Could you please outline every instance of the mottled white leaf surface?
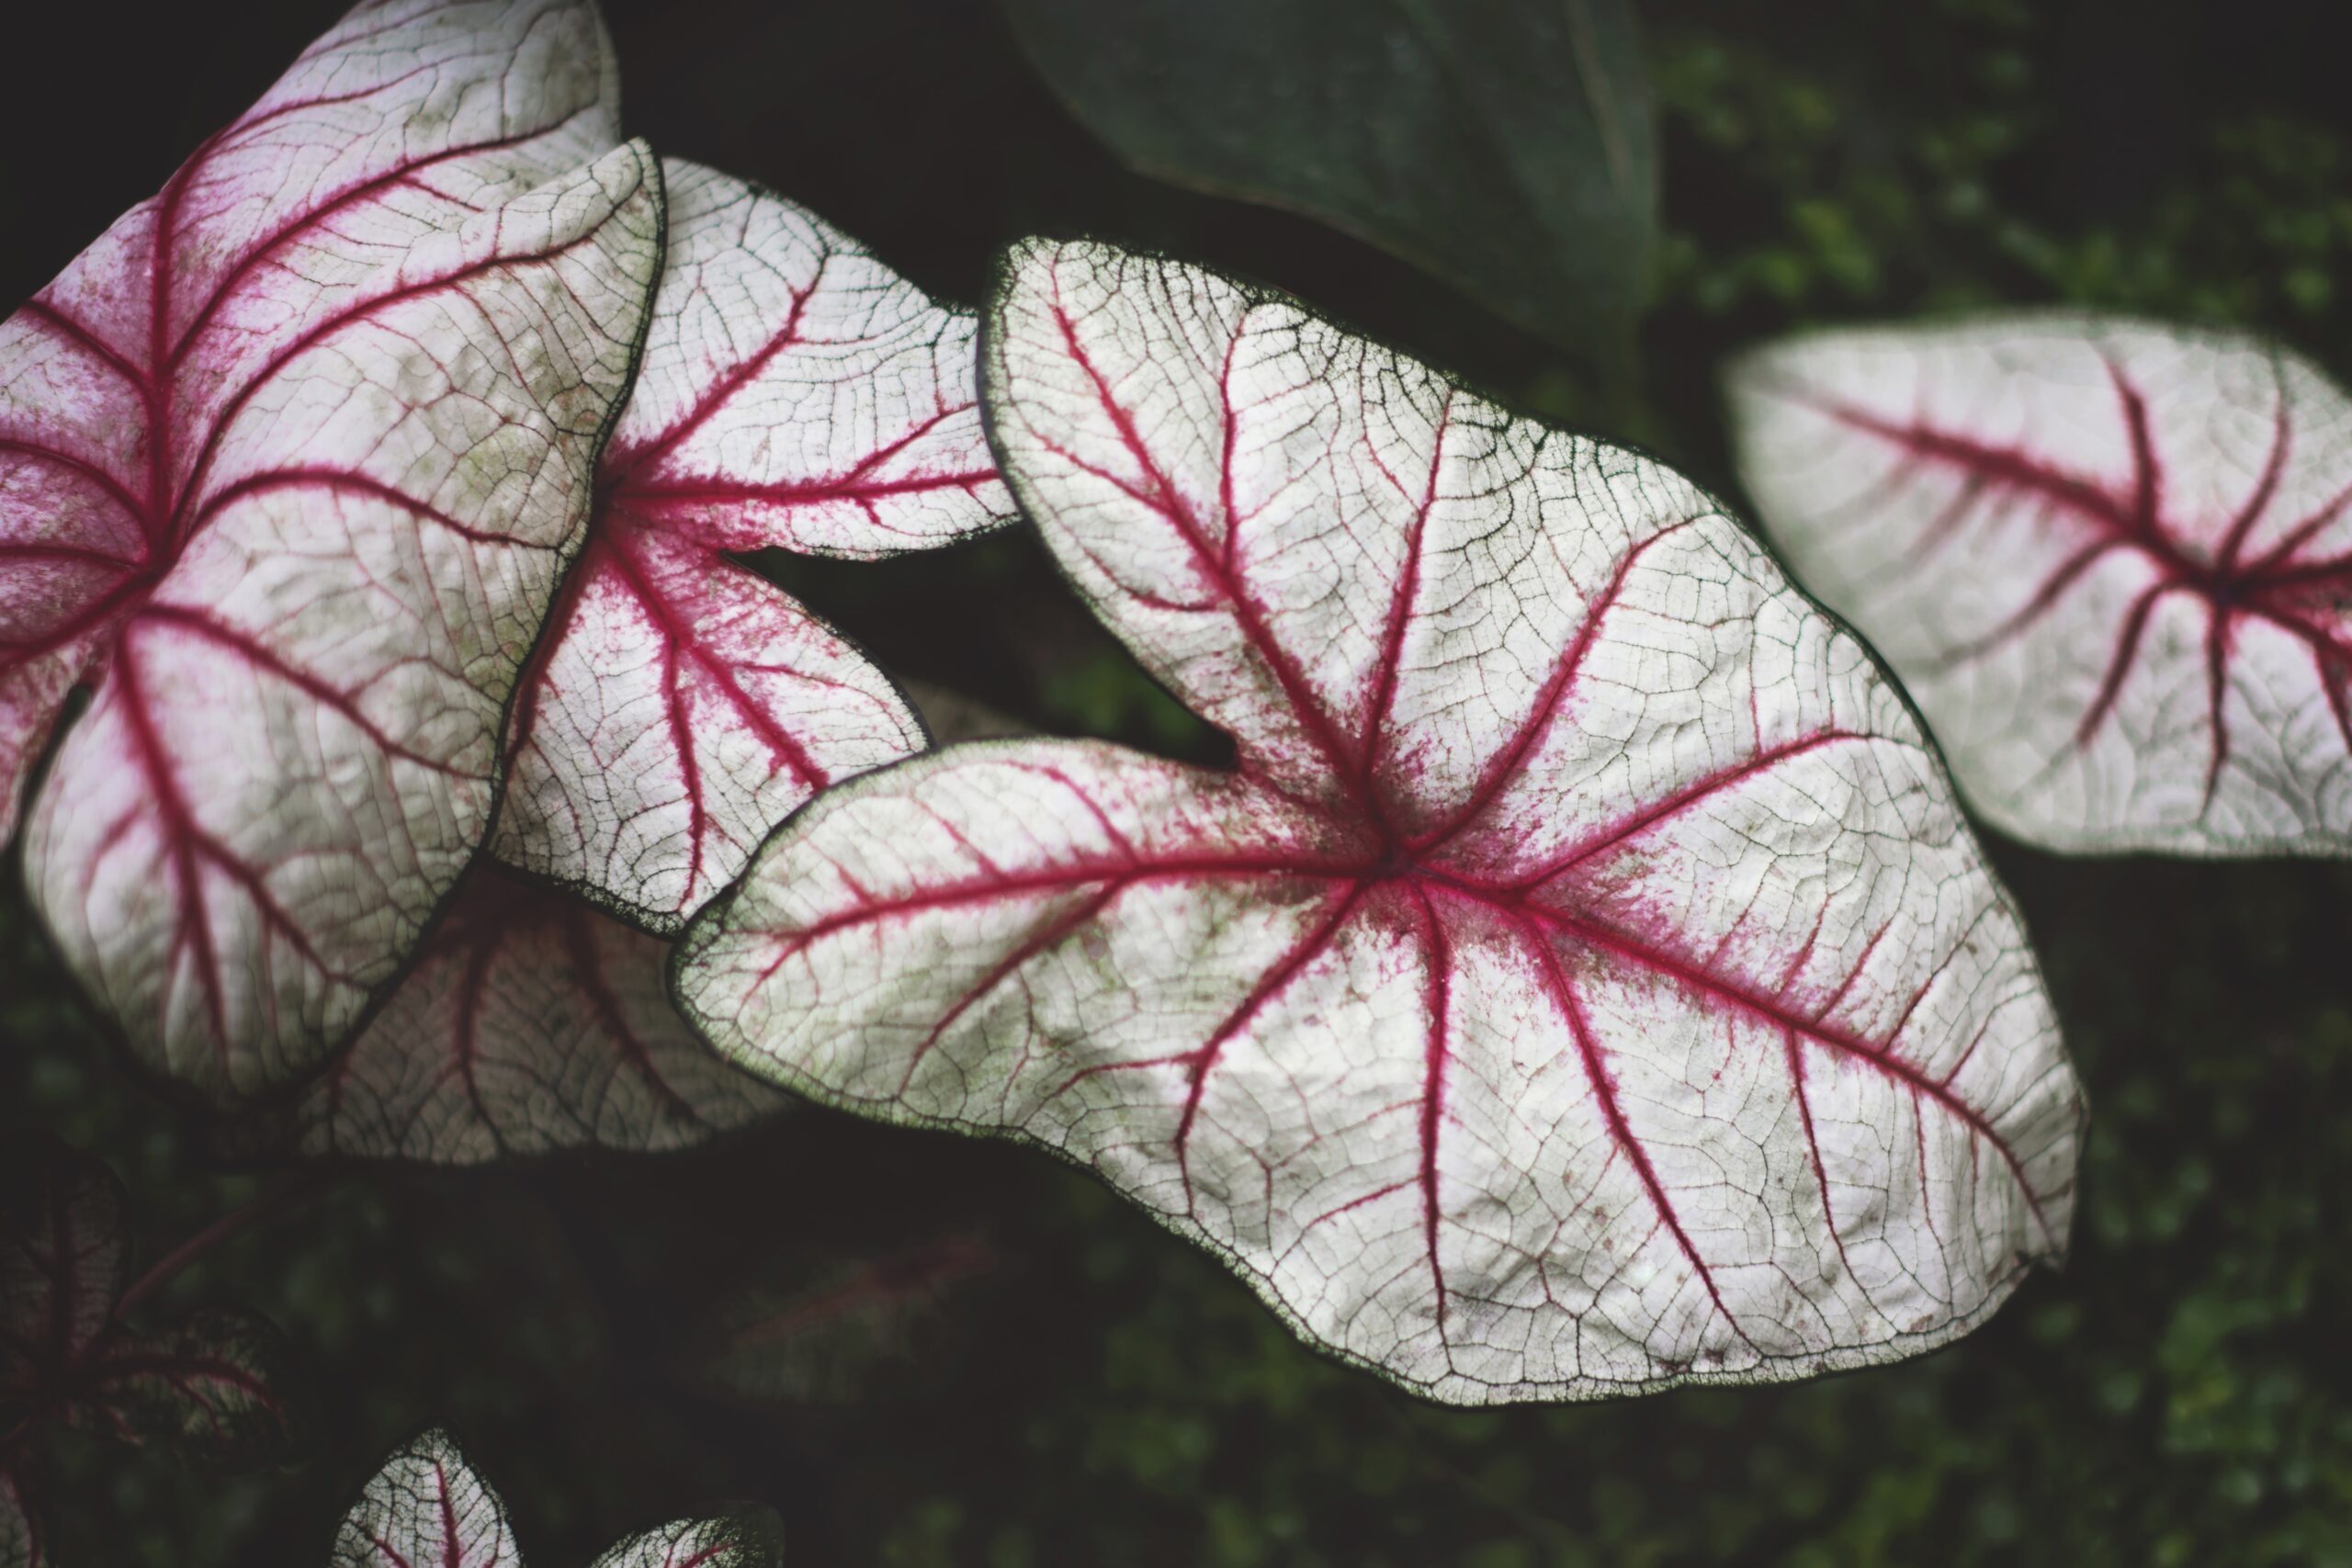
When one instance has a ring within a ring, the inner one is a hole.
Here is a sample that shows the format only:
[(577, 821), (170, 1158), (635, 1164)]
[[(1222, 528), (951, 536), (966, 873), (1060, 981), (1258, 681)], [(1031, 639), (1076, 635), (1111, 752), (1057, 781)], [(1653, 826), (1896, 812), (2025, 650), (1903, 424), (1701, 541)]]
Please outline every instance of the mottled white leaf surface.
[(2048, 315), (1997, 318), (1924, 329), (1852, 331), (1792, 339), (1745, 358), (1729, 378), (1742, 471), (1768, 525), (1803, 579), (1875, 642), (1920, 703), (1973, 806), (2008, 833), (2065, 852), (2149, 850), (2192, 855), (2352, 852), (2352, 402), (2301, 358), (2250, 339), (2112, 319)]
[(399, 963), (487, 829), (507, 698), (588, 516), (595, 448), (627, 387), (660, 255), (659, 173), (641, 148), (611, 145), (613, 71), (601, 27), (586, 0), (499, 0), (484, 4), (366, 4), (0, 329), (0, 794), (13, 801), (71, 686), (96, 685), (91, 709), (62, 739), (25, 825), (27, 878), (64, 959), (144, 1061), (217, 1097), (254, 1090), (299, 1073), (338, 1042)]
[(993, 438), (1016, 492), (1080, 588), (1148, 669), (1238, 741), (1238, 769), (1212, 773), (1084, 742), (998, 741), (956, 748), (853, 781), (812, 803), (688, 932), (677, 977), (682, 1003), (722, 1048), (799, 1092), (876, 1117), (1019, 1136), (1091, 1167), (1171, 1227), (1217, 1251), (1307, 1338), (1431, 1397), (1464, 1403), (1598, 1396), (1685, 1382), (1781, 1380), (1911, 1354), (1964, 1333), (2067, 1237), (2081, 1102), (2026, 942), (1910, 712), (1860, 645), (1792, 588), (1758, 544), (1684, 479), (1640, 457), (1512, 418), (1426, 368), (1211, 274), (1096, 245), (1026, 243), (1012, 254), (981, 359)]
[(597, 1559), (594, 1568), (775, 1568), (784, 1561), (781, 1524), (772, 1512), (759, 1509), (741, 1509), (722, 1517), (675, 1521), (615, 1546)]
[(717, 1055), (686, 1027), (669, 1001), (664, 976), (669, 944), (624, 925), (574, 897), (530, 885), (492, 864), (472, 871), (406, 978), (354, 1043), (309, 1089), (297, 1115), (294, 1142), (305, 1154), (465, 1164), (576, 1147), (661, 1151), (694, 1145), (782, 1107), (786, 1098)]
[(495, 848), (511, 863), (574, 887), (654, 931), (672, 931), (741, 871), (767, 830), (826, 784), (922, 749), (922, 730), (899, 693), (854, 647), (731, 556), (769, 547), (865, 559), (943, 544), (1004, 522), (1012, 507), (986, 446), (974, 389), (973, 319), (935, 306), (848, 240), (800, 209), (725, 175), (671, 161), (669, 253), (637, 387), (603, 461), (596, 521), (514, 721), (512, 784)]
[[(433, 1429), (395, 1453), (368, 1485), (339, 1529), (329, 1568), (520, 1568), (522, 1559), (498, 1494), (470, 1468), (453, 1438)], [(781, 1562), (781, 1526), (770, 1510), (736, 1506), (710, 1518), (675, 1521), (624, 1541), (596, 1558), (594, 1568), (773, 1568)]]
[(519, 1568), (520, 1557), (498, 1495), (471, 1470), (454, 1440), (445, 1431), (428, 1431), (393, 1455), (369, 1483), (339, 1528), (329, 1568)]

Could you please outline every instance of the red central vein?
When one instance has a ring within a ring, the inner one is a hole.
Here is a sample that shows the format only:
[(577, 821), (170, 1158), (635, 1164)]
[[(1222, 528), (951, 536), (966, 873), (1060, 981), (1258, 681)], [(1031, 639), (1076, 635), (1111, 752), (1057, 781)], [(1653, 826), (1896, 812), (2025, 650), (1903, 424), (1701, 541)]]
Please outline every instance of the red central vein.
[(433, 1467), (435, 1483), (435, 1495), (442, 1529), (445, 1560), (449, 1568), (459, 1568), (462, 1562), (457, 1519), (450, 1493), (448, 1477), (442, 1462), (435, 1461)]
[(947, 1031), (972, 1007), (1027, 964), (1094, 919), (1135, 883), (1122, 876), (1106, 882), (1095, 894), (1046, 922), (956, 999), (910, 1055), (899, 1087), (902, 1095), (910, 1084), (917, 1070)]
[(1187, 1201), (1187, 1213), (1193, 1211), (1193, 1192), (1188, 1162), (1189, 1138), (1212, 1071), (1216, 1065), (1227, 1043), (1272, 1000), (1284, 991), (1306, 965), (1329, 947), (1372, 884), (1357, 881), (1329, 903), (1325, 912), (1257, 982), (1240, 1002), (1192, 1055), (1188, 1090), (1172, 1141)]
[[(1150, 453), (1133, 420), (1078, 336), (1076, 322), (1062, 303), (1057, 273), (1054, 279), (1054, 314), (1069, 354), (1088, 378), (1102, 411), (1112, 422), (1125, 450), (1144, 475), (1150, 489), (1138, 498), (1167, 520), (1188, 547), (1199, 570), (1228, 603), (1244, 639), (1267, 664), (1309, 740), (1322, 755), (1331, 777), (1342, 786), (1371, 820), (1381, 819), (1376, 803), (1362, 789), (1347, 747), (1295, 661), (1273, 636), (1262, 608), (1245, 586), (1239, 571), (1228, 570), (1223, 551), (1212, 548), (1204, 529)], [(1236, 411), (1227, 402), (1222, 413), (1228, 431), (1236, 420)]]
[(1785, 762), (1827, 746), (1843, 742), (1867, 743), (1874, 738), (1862, 733), (1831, 729), (1818, 732), (1758, 752), (1748, 760), (1702, 777), (1692, 784), (1590, 834), (1545, 864), (1513, 876), (1510, 886), (1519, 891), (1532, 890), (1700, 802), (1731, 789)]
[[(368, 198), (414, 181), (423, 172), (457, 160), (515, 148), (555, 132), (584, 109), (564, 119), (526, 133), (447, 149), (384, 171), (329, 197), (273, 232), (257, 237), (234, 265), (225, 271), (203, 305), (194, 313), (167, 355), (154, 362), (166, 374), (175, 373), (205, 328), (242, 282), (292, 239), (322, 224), (330, 217)], [(350, 100), (346, 98), (281, 107), (279, 112)], [(258, 121), (246, 121), (235, 129), (249, 131)], [(379, 92), (390, 84), (380, 84), (370, 92)]]
[(2283, 387), (2277, 385), (2274, 366), (2274, 389), (2278, 400), (2272, 440), (2258, 482), (2226, 531), (2217, 559), (2217, 570), (2225, 576), (2239, 570), (2239, 558), (2248, 535), (2267, 510), (2282, 477), (2291, 444), (2291, 427)]
[(698, 881), (706, 820), (691, 721), (677, 677), (676, 663), (680, 652), (693, 660), (754, 734), (804, 789), (814, 791), (831, 782), (831, 775), (744, 686), (735, 664), (711, 649), (700, 635), (698, 622), (679, 611), (635, 552), (637, 530), (616, 516), (603, 536), (600, 561), (618, 576), (662, 635), (665, 658), (665, 713), (678, 755), (694, 818), (694, 880)]
[[(445, 274), (408, 283), (356, 302), (312, 325), (280, 349), (228, 399), (207, 430), (174, 512), (175, 532), (183, 548), (192, 531), (177, 526), (192, 498), (202, 494), (209, 468), (230, 426), (252, 398), (297, 356), (353, 322), (413, 299), (461, 288), (464, 285), (497, 272), (549, 262), (571, 251), (595, 243), (597, 231), (592, 229), (575, 238), (543, 250), (514, 254), (494, 254)], [(162, 443), (158, 441), (154, 473), (160, 485), (163, 475)]]
[(360, 730), (376, 748), (385, 755), (448, 777), (469, 778), (475, 775), (444, 759), (429, 756), (396, 740), (367, 716), (352, 696), (306, 671), (296, 668), (248, 633), (230, 627), (201, 612), (177, 604), (151, 603), (137, 613), (135, 625), (176, 627), (230, 650), (255, 668), (292, 685)]
[(1782, 1030), (1786, 1059), (1810, 1158), (1823, 1208), (1824, 1224), (1828, 1230), (1841, 1262), (1849, 1277), (1853, 1273), (1833, 1203), (1828, 1176), (1810, 1106), (1803, 1046), (1794, 1029)]
[[(1424, 484), (1407, 536), (1403, 567), (1390, 603), (1373, 692), (1367, 704), (1365, 726), (1359, 748), (1363, 795), (1367, 798), (1374, 797), (1374, 776), (1398, 682), (1404, 645), (1419, 584), (1427, 525), (1434, 505), (1454, 394), (1449, 387), (1432, 435), (1430, 456)], [(1374, 461), (1385, 475), (1386, 468), (1374, 452)]]
[[(139, 525), (148, 545), (141, 559), (123, 565), (159, 575), (185, 537), (173, 520), (197, 489), (200, 471), (220, 434), (251, 392), (282, 367), (289, 355), (365, 311), (412, 291), (402, 289), (340, 313), (312, 330), (240, 388), (202, 444), (198, 468), (175, 500), (172, 480), (175, 451), (175, 406), (181, 366), (226, 301), (273, 255), (300, 234), (316, 230), (335, 214), (449, 161), (525, 144), (560, 130), (589, 107), (528, 131), (447, 149), (402, 163), (311, 204), (275, 230), (251, 237), (176, 337), (172, 336), (182, 209), (191, 185), (225, 145), (288, 115), (381, 96), (407, 81), (405, 74), (373, 84), (363, 91), (294, 99), (252, 114), (209, 138), (176, 169), (156, 199), (145, 273), (150, 294), (141, 365), (45, 297), (28, 300), (21, 310), (73, 343), (133, 388), (144, 405), (146, 493), (140, 497), (112, 476), (71, 454), (16, 442), (0, 443), (0, 449), (67, 468), (96, 484)], [(77, 617), (76, 636), (105, 617), (95, 614)], [(51, 643), (17, 653), (28, 658), (59, 644)], [(119, 599), (110, 594), (101, 610)]]
[(248, 477), (212, 494), (195, 513), (190, 524), (191, 531), (200, 530), (230, 506), (250, 497), (288, 490), (317, 490), (349, 494), (388, 504), (470, 542), (507, 547), (551, 550), (555, 546), (535, 544), (510, 532), (481, 528), (467, 524), (392, 486), (356, 471), (290, 465)]
[[(1794, 394), (1832, 420), (1895, 445), (1915, 459), (1943, 461), (1966, 472), (1972, 497), (1988, 483), (2042, 499), (2057, 511), (2089, 524), (2103, 536), (2066, 558), (2021, 607), (1989, 633), (1949, 653), (1947, 663), (1978, 659), (2035, 623), (2113, 547), (2133, 547), (2159, 570), (2162, 579), (2134, 600), (2120, 630), (2114, 655), (2075, 737), (2077, 748), (2087, 746), (2105, 724), (2136, 660), (2148, 617), (2164, 593), (2178, 587), (2203, 599), (2211, 623), (2203, 642), (2211, 739), (2205, 793), (2210, 807), (2230, 749), (2225, 711), (2231, 621), (2244, 615), (2271, 624), (2305, 644), (2332, 708), (2338, 708), (2336, 667), (2352, 657), (2341, 638), (2295, 606), (2293, 591), (2352, 577), (2352, 558), (2298, 564), (2292, 557), (2352, 502), (2352, 485), (2285, 532), (2276, 545), (2250, 564), (2242, 560), (2245, 545), (2277, 495), (2291, 448), (2292, 428), (2283, 391), (2278, 397), (2272, 437), (2258, 480), (2232, 517), (2210, 562), (2192, 553), (2163, 518), (2164, 481), (2145, 399), (2118, 367), (2109, 364), (2132, 457), (2131, 494), (2125, 499), (2027, 455), (1917, 423), (1898, 424), (1844, 404), (1802, 393)], [(2338, 728), (2352, 748), (2352, 717), (2338, 710)]]
[(1355, 880), (1363, 868), (1351, 863), (1322, 864), (1287, 857), (1211, 856), (1188, 859), (1176, 857), (1151, 862), (1080, 863), (1027, 874), (1002, 874), (950, 886), (863, 901), (857, 908), (813, 922), (791, 933), (762, 976), (770, 976), (794, 954), (833, 931), (894, 917), (1028, 893), (1064, 891), (1101, 882), (1135, 882), (1217, 876), (1274, 876), (1310, 880)]
[(761, 484), (695, 479), (656, 484), (631, 480), (615, 491), (615, 501), (640, 513), (665, 505), (729, 504), (810, 504), (834, 501), (863, 502), (947, 490), (967, 490), (999, 478), (992, 468), (913, 476), (892, 480), (865, 480), (851, 477)]
[(1883, 1045), (1870, 1043), (1821, 1020), (1800, 1015), (1780, 1001), (1713, 974), (1700, 965), (1594, 922), (1583, 916), (1530, 902), (1516, 906), (1520, 915), (1551, 927), (1585, 946), (1611, 955), (1748, 1015), (1773, 1029), (1792, 1031), (1931, 1100), (1994, 1147), (2007, 1165), (2046, 1238), (2051, 1233), (2022, 1165), (2012, 1149), (1984, 1118), (1949, 1089), (1897, 1055), (1892, 1038)]
[(1419, 1132), (1420, 1148), (1418, 1179), (1422, 1201), (1424, 1243), (1430, 1265), (1437, 1304), (1437, 1321), (1442, 1336), (1448, 1297), (1438, 1237), (1442, 1214), (1438, 1185), (1438, 1149), (1444, 1111), (1445, 1070), (1449, 1060), (1446, 1043), (1450, 1022), (1452, 951), (1446, 931), (1425, 888), (1416, 881), (1412, 890), (1424, 923), (1429, 950), (1426, 976), (1424, 1069)]
[(824, 257), (807, 288), (795, 292), (783, 322), (767, 341), (728, 373), (715, 378), (673, 425), (638, 446), (609, 451), (603, 469), (605, 481), (616, 489), (631, 482), (633, 477), (658, 463), (703, 426), (746, 386), (752, 382), (779, 354), (799, 343), (799, 326), (808, 304), (820, 284), (825, 267), (832, 258)]
[(1514, 921), (1534, 958), (1547, 995), (1566, 1021), (1615, 1148), (1628, 1158), (1661, 1221), (1670, 1233), (1723, 1319), (1751, 1350), (1758, 1349), (1726, 1303), (1708, 1265), (1685, 1231), (1641, 1140), (1634, 1134), (1621, 1107), (1611, 1065), (1552, 946), (1531, 922), (1523, 918)]
[(197, 964), (209, 983), (203, 986), (206, 1012), (211, 1027), (216, 1060), (225, 1073), (228, 1066), (228, 1032), (210, 928), (195, 860), (199, 833), (179, 790), (175, 770), (153, 727), (135, 656), (127, 655), (118, 661), (117, 676), (126, 719), (138, 758), (154, 790), (153, 803), (164, 822), (181, 917), (172, 939), (172, 954), (176, 957), (183, 942), (193, 944)]
[(1658, 542), (1690, 525), (1692, 519), (1670, 525), (1632, 547), (1619, 561), (1607, 585), (1588, 604), (1575, 637), (1535, 700), (1528, 716), (1485, 769), (1458, 810), (1438, 827), (1408, 840), (1408, 847), (1423, 858), (1475, 824), (1522, 768), (1536, 745), (1549, 730), (1572, 691), (1588, 653), (1598, 637), (1601, 624), (1621, 595), (1626, 581), (1643, 556)]

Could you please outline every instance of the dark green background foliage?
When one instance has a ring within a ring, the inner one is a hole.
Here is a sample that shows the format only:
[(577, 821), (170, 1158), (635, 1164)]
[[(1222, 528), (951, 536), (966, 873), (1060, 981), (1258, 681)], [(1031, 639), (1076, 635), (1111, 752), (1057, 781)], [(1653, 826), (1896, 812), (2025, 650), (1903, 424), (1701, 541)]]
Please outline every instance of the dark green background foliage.
[(1132, 167), (1199, 191), (1262, 201), (1331, 221), (1458, 285), (1492, 311), (1572, 351), (1600, 373), (1623, 375), (1649, 271), (1656, 202), (1655, 119), (1630, 0), (999, 0), (1025, 54), (1076, 117)]
[[(2352, 869), (2322, 865), (2063, 862), (1995, 845), (2037, 936), (2095, 1110), (2075, 1253), (1969, 1340), (1928, 1359), (1806, 1385), (1479, 1414), (1424, 1407), (1307, 1354), (1227, 1274), (1080, 1175), (1014, 1151), (806, 1113), (718, 1150), (663, 1162), (555, 1162), (489, 1174), (346, 1173), (180, 1279), (169, 1303), (247, 1302), (277, 1317), (308, 1355), (322, 1400), (315, 1453), (290, 1472), (219, 1483), (149, 1458), (58, 1445), (50, 1467), (67, 1565), (314, 1563), (340, 1507), (379, 1455), (430, 1418), (451, 1422), (506, 1494), (542, 1568), (581, 1562), (623, 1529), (724, 1494), (775, 1504), (803, 1563), (955, 1564), (2274, 1563), (2352, 1562)], [(2352, 142), (2323, 6), (2285, 0), (2027, 6), (2023, 0), (1808, 0), (1649, 6), (1645, 46), (1661, 108), (1664, 229), (1634, 384), (1594, 389), (1546, 347), (1406, 265), (1305, 220), (1186, 194), (1121, 171), (1033, 79), (1000, 21), (978, 0), (612, 0), (634, 130), (803, 198), (943, 294), (978, 298), (992, 247), (1026, 231), (1091, 231), (1258, 274), (1541, 412), (1649, 445), (1712, 483), (1726, 483), (1713, 374), (1725, 352), (1791, 324), (1987, 303), (2065, 300), (2259, 326), (2352, 373)], [(12, 42), (0, 190), (0, 302), (36, 288), (330, 20), (335, 5), (266, 0), (216, 28), (189, 6), (136, 25), (116, 7), (71, 6)], [(1033, 723), (1211, 757), (1216, 747), (1095, 632), (1026, 540), (1016, 536), (880, 568), (773, 564), (900, 670), (963, 685)], [(677, 1361), (712, 1303), (785, 1257), (858, 1260), (983, 1221), (1001, 1264), (935, 1360), (853, 1408), (751, 1410), (692, 1393)], [(130, 1185), (150, 1257), (256, 1190), (260, 1178), (214, 1174), (192, 1127), (118, 1075), (31, 944), (13, 890), (0, 918), (0, 1136), (40, 1123), (105, 1155)]]

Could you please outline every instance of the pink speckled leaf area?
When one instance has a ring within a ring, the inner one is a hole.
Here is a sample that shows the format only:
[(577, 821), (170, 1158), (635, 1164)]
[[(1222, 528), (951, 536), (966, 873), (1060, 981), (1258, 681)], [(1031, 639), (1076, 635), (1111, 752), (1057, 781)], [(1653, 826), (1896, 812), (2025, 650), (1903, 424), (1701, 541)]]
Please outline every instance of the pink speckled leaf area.
[(2079, 853), (2140, 850), (2199, 856), (2352, 853), (2352, 403), (2306, 360), (2249, 338), (2109, 318), (2050, 315), (1809, 335), (1769, 347), (1741, 362), (1729, 380), (1743, 472), (1764, 517), (1804, 580), (1876, 642), (1918, 699), (1973, 807), (2024, 840)]
[(1012, 489), (1095, 613), (1172, 692), (1235, 739), (1238, 767), (1210, 773), (1086, 741), (1007, 740), (960, 746), (855, 780), (811, 804), (688, 931), (676, 976), (683, 1005), (723, 1051), (797, 1092), (875, 1117), (1018, 1137), (1090, 1167), (1169, 1226), (1217, 1252), (1307, 1339), (1430, 1397), (1464, 1404), (1603, 1396), (1687, 1382), (1780, 1380), (1910, 1355), (1966, 1332), (2067, 1239), (2082, 1100), (2017, 918), (1985, 866), (1917, 722), (1860, 644), (1795, 591), (1756, 541), (1686, 480), (1649, 459), (1511, 416), (1422, 366), (1219, 276), (1093, 244), (1026, 243), (1011, 255), (982, 347), (983, 401)]
[(578, 890), (652, 931), (672, 932), (739, 873), (768, 829), (827, 784), (922, 749), (922, 728), (891, 682), (838, 634), (731, 557), (766, 547), (866, 559), (949, 542), (1006, 521), (1012, 505), (985, 444), (975, 392), (974, 319), (940, 308), (816, 218), (732, 178), (671, 160), (669, 248), (638, 385), (604, 458), (591, 541), (554, 614), (546, 651), (517, 706), (511, 788), (495, 848), (506, 862)]
[(157, 197), (134, 209), (0, 329), (0, 818), (13, 811), (76, 685), (93, 689), (88, 709), (62, 734), (22, 821), (27, 883), (63, 959), (143, 1062), (220, 1099), (252, 1093), (301, 1074), (339, 1044), (401, 964), (489, 829), (509, 697), (589, 516), (595, 455), (628, 387), (661, 255), (661, 174), (641, 145), (615, 146), (612, 60), (586, 0), (373, 1), (317, 42), (247, 114), (203, 143)]

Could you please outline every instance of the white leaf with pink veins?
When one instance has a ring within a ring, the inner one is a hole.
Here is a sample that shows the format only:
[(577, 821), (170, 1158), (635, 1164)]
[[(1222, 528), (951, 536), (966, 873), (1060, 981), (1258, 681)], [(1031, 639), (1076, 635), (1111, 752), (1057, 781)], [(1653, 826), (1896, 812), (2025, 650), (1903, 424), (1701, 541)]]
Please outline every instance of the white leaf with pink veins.
[(827, 784), (921, 750), (923, 731), (899, 692), (854, 646), (731, 556), (769, 547), (865, 559), (944, 544), (1003, 523), (1012, 509), (987, 447), (976, 400), (972, 318), (940, 308), (819, 220), (739, 180), (671, 160), (669, 253), (636, 389), (605, 457), (590, 543), (560, 603), (514, 723), (512, 779), (495, 849), (507, 863), (579, 891), (648, 929), (671, 933), (740, 872), (768, 830)]
[(1226, 1260), (1306, 1338), (1425, 1395), (1459, 1403), (1591, 1397), (1690, 1382), (1782, 1380), (1917, 1353), (1978, 1324), (2068, 1233), (2082, 1100), (2018, 919), (1985, 865), (1917, 721), (1860, 645), (1792, 588), (1756, 541), (1684, 479), (1644, 457), (1512, 417), (1418, 363), (1343, 333), (1293, 304), (1191, 267), (1094, 245), (1030, 243), (1013, 252), (981, 355), (986, 402), (1011, 484), (1081, 592), (1150, 671), (1237, 741), (1238, 767), (1211, 773), (1088, 742), (1012, 740), (963, 745), (853, 781), (815, 801), (687, 932), (676, 976), (681, 1005), (723, 1051), (798, 1093), (878, 1118), (1017, 1136), (1076, 1160)]
[(71, 968), (147, 1064), (224, 1098), (296, 1077), (338, 1044), (400, 964), (488, 829), (507, 700), (589, 513), (594, 453), (628, 386), (660, 254), (660, 173), (641, 147), (612, 147), (612, 68), (601, 27), (586, 0), (485, 0), (485, 4), (365, 4), (302, 57), (281, 82), (0, 328), (0, 799), (13, 805), (74, 685), (96, 686), (90, 709), (62, 738), (23, 828), (33, 898)]
[(2061, 851), (2223, 856), (2352, 853), (2352, 400), (2302, 359), (2248, 338), (2100, 317), (2048, 315), (1806, 335), (1745, 358), (1729, 379), (1744, 477), (1797, 572), (1880, 647), (1920, 704), (1973, 806), (2008, 834)]
[(444, 1431), (428, 1431), (389, 1458), (340, 1525), (329, 1568), (520, 1568), (521, 1558), (499, 1495), (472, 1469), (454, 1440)]
[(487, 861), (474, 867), (417, 954), (408, 974), (356, 1039), (307, 1089), (293, 1118), (289, 1139), (303, 1154), (469, 1165), (580, 1146), (646, 1153), (687, 1147), (781, 1109), (786, 1097), (713, 1053), (676, 1015), (664, 983), (669, 945), (574, 898)]

